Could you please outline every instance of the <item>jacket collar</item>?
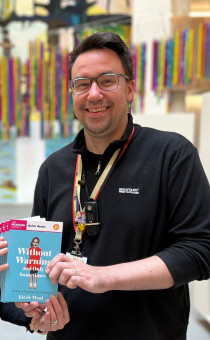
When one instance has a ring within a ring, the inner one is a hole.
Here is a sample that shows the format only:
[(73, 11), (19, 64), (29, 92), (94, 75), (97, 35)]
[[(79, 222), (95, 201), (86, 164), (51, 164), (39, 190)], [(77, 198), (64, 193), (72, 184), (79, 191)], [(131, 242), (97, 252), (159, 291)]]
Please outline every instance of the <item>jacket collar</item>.
[[(127, 142), (131, 134), (133, 127), (133, 118), (131, 114), (128, 114), (128, 123), (125, 131), (123, 135), (120, 140), (115, 140), (109, 144), (109, 145), (105, 151), (104, 154), (110, 153), (114, 151), (119, 148), (123, 147)], [(77, 135), (73, 143), (73, 152), (76, 153), (83, 155), (90, 153), (87, 149), (86, 146), (84, 134), (84, 129), (82, 129)]]

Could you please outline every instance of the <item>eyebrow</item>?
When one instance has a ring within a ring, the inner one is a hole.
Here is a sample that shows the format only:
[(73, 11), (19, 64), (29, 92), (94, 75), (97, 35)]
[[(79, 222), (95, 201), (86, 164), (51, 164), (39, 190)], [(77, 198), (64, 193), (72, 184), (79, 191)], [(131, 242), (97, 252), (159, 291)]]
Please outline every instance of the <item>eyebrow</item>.
[(87, 78), (91, 79), (92, 78), (96, 78), (102, 75), (109, 74), (115, 74), (120, 72), (116, 72), (109, 70), (101, 73), (96, 77), (81, 76), (78, 76), (72, 79), (72, 80), (80, 78)]

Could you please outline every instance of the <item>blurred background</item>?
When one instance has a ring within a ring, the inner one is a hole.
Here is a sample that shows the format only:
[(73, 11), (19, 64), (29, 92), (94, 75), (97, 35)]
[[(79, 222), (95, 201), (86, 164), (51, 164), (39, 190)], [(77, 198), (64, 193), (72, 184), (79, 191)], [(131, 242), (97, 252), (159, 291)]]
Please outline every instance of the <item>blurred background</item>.
[[(0, 222), (12, 218), (22, 218), (30, 215), (33, 198), (33, 194), (39, 167), (46, 157), (72, 140), (81, 127), (75, 118), (72, 106), (72, 101), (68, 86), (68, 54), (84, 37), (97, 31), (112, 31), (120, 35), (129, 47), (132, 57), (136, 84), (134, 99), (129, 108), (136, 122), (142, 125), (180, 133), (189, 139), (198, 149), (202, 163), (208, 178), (210, 181), (210, 43), (210, 1), (204, 0), (95, 0), (0, 0)], [(195, 282), (190, 285), (192, 308), (188, 339), (193, 340), (210, 339), (210, 281), (203, 282)], [(27, 336), (23, 328), (0, 321), (1, 329), (5, 331), (2, 339), (21, 339)], [(26, 333), (28, 337), (37, 336)]]

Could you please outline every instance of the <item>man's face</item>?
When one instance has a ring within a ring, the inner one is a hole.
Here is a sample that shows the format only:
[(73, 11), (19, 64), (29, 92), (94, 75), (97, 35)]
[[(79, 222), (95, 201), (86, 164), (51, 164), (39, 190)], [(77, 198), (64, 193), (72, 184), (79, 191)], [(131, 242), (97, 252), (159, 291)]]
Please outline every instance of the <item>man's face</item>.
[[(78, 95), (73, 94), (73, 99), (74, 111), (77, 118), (82, 124), (86, 135), (102, 138), (106, 137), (112, 140), (120, 138), (124, 131), (127, 123), (127, 102), (132, 100), (133, 96), (134, 81), (126, 81), (124, 77), (120, 77), (118, 86), (115, 90), (109, 91), (101, 90), (95, 82), (92, 83), (91, 87), (87, 93)], [(109, 49), (98, 49), (85, 52), (78, 57), (75, 62), (72, 69), (72, 79), (79, 77), (86, 77), (93, 78), (105, 73), (120, 73), (125, 74), (121, 61), (117, 54), (113, 51)]]

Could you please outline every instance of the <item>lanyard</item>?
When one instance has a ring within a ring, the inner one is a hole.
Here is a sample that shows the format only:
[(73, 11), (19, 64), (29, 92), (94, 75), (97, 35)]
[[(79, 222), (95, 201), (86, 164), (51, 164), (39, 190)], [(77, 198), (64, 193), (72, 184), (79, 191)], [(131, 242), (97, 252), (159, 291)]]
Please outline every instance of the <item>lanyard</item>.
[[(78, 225), (76, 217), (79, 210), (82, 214), (85, 210), (81, 208), (80, 197), (80, 190), (81, 186), (79, 183), (80, 179), (81, 181), (82, 173), (82, 160), (81, 155), (78, 155), (77, 158), (75, 176), (74, 184), (73, 197), (73, 216), (74, 228), (76, 232), (77, 225)], [(97, 182), (90, 196), (90, 198), (96, 200), (103, 184), (114, 164), (121, 149), (117, 149), (109, 161), (106, 167)]]
[[(75, 245), (73, 253), (77, 255), (81, 255), (79, 246), (82, 242), (82, 236), (86, 229), (86, 222), (84, 209), (81, 208), (80, 197), (80, 192), (81, 186), (79, 183), (82, 178), (82, 158), (80, 154), (78, 154), (76, 164), (74, 181), (73, 198), (73, 202), (72, 206), (73, 210), (73, 222), (75, 233), (75, 237), (74, 241)], [(115, 151), (101, 175), (96, 184), (90, 196), (90, 199), (96, 200), (103, 185), (109, 174), (111, 170), (115, 164), (118, 156), (118, 161), (125, 151), (127, 147), (130, 142), (134, 132), (134, 126), (128, 141), (120, 153), (120, 148)]]

